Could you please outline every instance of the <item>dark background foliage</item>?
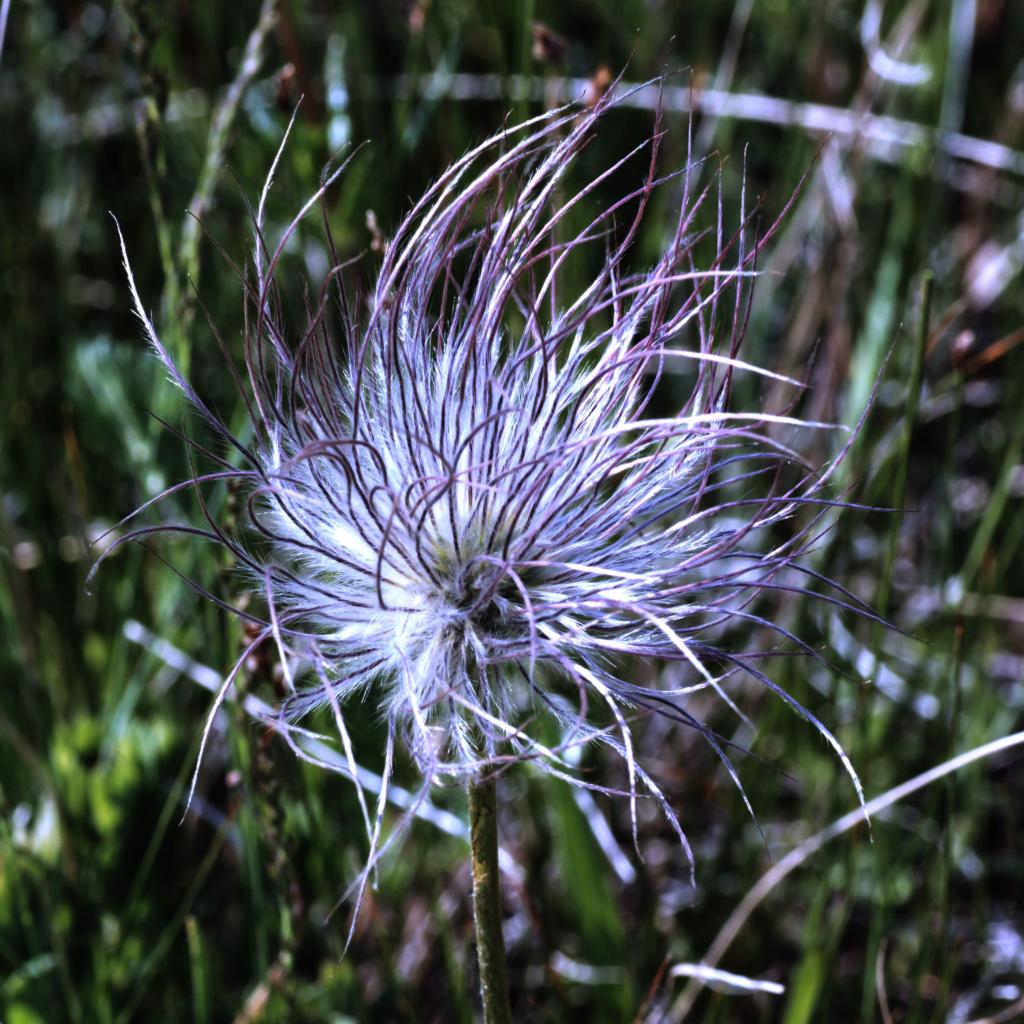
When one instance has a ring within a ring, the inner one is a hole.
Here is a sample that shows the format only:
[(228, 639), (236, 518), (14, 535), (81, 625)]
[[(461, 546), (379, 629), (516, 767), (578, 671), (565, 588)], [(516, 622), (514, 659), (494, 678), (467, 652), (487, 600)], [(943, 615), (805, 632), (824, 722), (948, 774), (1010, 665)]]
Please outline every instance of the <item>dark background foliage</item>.
[[(326, 918), (366, 853), (355, 797), (345, 780), (305, 766), (232, 705), (218, 723), (193, 810), (178, 824), (209, 695), (191, 680), (200, 664), (222, 673), (241, 649), (239, 628), (197, 597), (153, 553), (125, 548), (86, 586), (94, 539), (149, 496), (190, 471), (177, 430), (188, 414), (146, 350), (132, 316), (112, 218), (121, 222), (142, 296), (203, 393), (241, 430), (243, 409), (186, 275), (232, 351), (241, 343), (241, 293), (236, 274), (184, 212), (193, 209), (226, 255), (243, 266), (252, 239), (248, 214), (299, 95), (304, 95), (271, 206), (271, 234), (298, 209), (338, 146), (369, 141), (328, 197), (330, 223), (344, 257), (369, 249), (351, 280), (371, 279), (375, 244), (447, 164), (502, 123), (543, 109), (566, 75), (599, 81), (610, 71), (634, 81), (681, 68), (671, 81), (734, 102), (729, 117), (694, 116), (695, 140), (721, 170), (725, 213), (735, 226), (743, 171), (770, 224), (810, 167), (808, 182), (765, 257), (745, 357), (813, 384), (799, 412), (854, 424), (881, 373), (877, 401), (841, 476), (853, 500), (906, 513), (847, 512), (821, 541), (813, 565), (873, 604), (900, 629), (886, 630), (795, 594), (761, 609), (822, 649), (834, 672), (803, 658), (775, 658), (772, 675), (837, 731), (872, 796), (960, 752), (1020, 728), (1024, 701), (1024, 355), (1023, 351), (1024, 11), (1016, 0), (895, 0), (882, 6), (805, 0), (667, 0), (279, 2), (248, 78), (239, 79), (247, 39), (261, 16), (256, 4), (11, 2), (0, 68), (0, 629), (0, 1014), (5, 1022), (472, 1020), (475, 992), (465, 843), (422, 821), (384, 865), (343, 960), (346, 909)], [(638, 723), (640, 755), (667, 789), (696, 849), (698, 889), (664, 820), (644, 812), (636, 859), (625, 804), (579, 802), (567, 788), (521, 768), (503, 780), (502, 840), (522, 872), (506, 889), (507, 937), (517, 1019), (662, 1020), (683, 984), (665, 968), (700, 960), (734, 906), (791, 848), (857, 803), (842, 769), (811, 729), (757, 687), (736, 689), (754, 727), (700, 699), (694, 708), (758, 757), (739, 761), (758, 824), (701, 740), (656, 721)], [(1012, 751), (979, 763), (897, 804), (827, 846), (782, 881), (745, 923), (721, 967), (788, 986), (783, 997), (701, 994), (691, 1020), (1009, 1021), (1024, 992), (1022, 766)], [(572, 178), (578, 184), (651, 132), (653, 110), (613, 111)], [(243, 585), (220, 553), (193, 543), (159, 547), (180, 572), (236, 599)], [(284, 275), (288, 302), (301, 313), (301, 281), (327, 269), (315, 217), (300, 234)], [(639, 266), (664, 244), (673, 193), (659, 193), (635, 248)], [(664, 167), (685, 159), (686, 113), (667, 110)], [(367, 768), (380, 768), (381, 732), (367, 713), (354, 739)], [(255, 659), (242, 688), (272, 699), (273, 661)], [(930, 321), (919, 312), (925, 270), (935, 278)], [(621, 785), (622, 769), (593, 757), (594, 776)], [(607, 197), (640, 179), (639, 165), (608, 184)], [(438, 793), (437, 804), (464, 815), (458, 791)], [(863, 28), (877, 7), (883, 50)], [(218, 496), (217, 514), (238, 514), (231, 493)], [(779, 404), (763, 388), (737, 398)], [(739, 641), (758, 649), (772, 641), (755, 632)], [(185, 497), (166, 513), (197, 514)], [(633, 865), (613, 871), (609, 849)]]

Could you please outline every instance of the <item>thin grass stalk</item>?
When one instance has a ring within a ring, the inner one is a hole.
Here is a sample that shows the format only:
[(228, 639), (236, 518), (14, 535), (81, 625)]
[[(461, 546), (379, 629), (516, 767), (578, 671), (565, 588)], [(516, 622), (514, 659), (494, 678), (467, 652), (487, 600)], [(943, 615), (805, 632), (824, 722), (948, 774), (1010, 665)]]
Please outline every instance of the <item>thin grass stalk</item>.
[[(266, 41), (276, 22), (276, 0), (263, 0), (256, 25), (250, 34), (236, 75), (213, 112), (203, 162), (189, 207), (182, 224), (176, 264), (189, 282), (198, 282), (200, 257), (200, 224), (210, 208), (218, 181), (226, 166), (226, 152), (232, 129), (245, 94), (259, 72), (265, 56)], [(187, 291), (179, 299), (182, 308), (173, 311), (185, 315), (190, 322), (194, 313), (194, 303)]]
[[(905, 507), (912, 438), (918, 416), (924, 364), (930, 330), (931, 310), (934, 276), (928, 271), (922, 279), (920, 291), (920, 310), (903, 421), (903, 430), (899, 451), (893, 495), (893, 507), (901, 510)], [(895, 518), (890, 529), (885, 568), (880, 580), (875, 606), (878, 614), (884, 616), (888, 614), (893, 572), (896, 559), (902, 517)], [(874, 631), (874, 653), (877, 664), (881, 635), (877, 627)]]
[[(1024, 744), (1024, 731), (1019, 731), (966, 751), (923, 772), (868, 801), (863, 808), (842, 816), (823, 829), (807, 838), (771, 867), (745, 895), (720, 930), (699, 964), (706, 969), (715, 968), (753, 912), (774, 889), (791, 873), (825, 845), (863, 822), (865, 815), (877, 815), (906, 797), (972, 764)], [(703, 986), (703, 982), (694, 977), (679, 995), (662, 1021), (679, 1024), (688, 1016)]]

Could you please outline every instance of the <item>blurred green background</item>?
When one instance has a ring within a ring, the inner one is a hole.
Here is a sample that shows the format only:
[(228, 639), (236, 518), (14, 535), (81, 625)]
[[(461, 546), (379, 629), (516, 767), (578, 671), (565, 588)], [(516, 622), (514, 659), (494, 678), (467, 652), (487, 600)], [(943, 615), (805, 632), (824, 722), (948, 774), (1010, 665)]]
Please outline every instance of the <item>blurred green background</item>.
[[(449, 162), (504, 121), (544, 110), (574, 78), (597, 82), (623, 69), (629, 82), (676, 70), (662, 167), (682, 165), (692, 83), (694, 144), (721, 165), (726, 223), (737, 224), (742, 173), (770, 224), (809, 168), (807, 183), (766, 255), (744, 356), (813, 384), (800, 413), (854, 424), (882, 373), (875, 405), (841, 476), (851, 500), (906, 513), (847, 512), (821, 540), (813, 564), (890, 618), (894, 631), (793, 594), (758, 609), (822, 650), (835, 672), (799, 657), (774, 660), (772, 675), (836, 731), (872, 797), (959, 752), (1024, 727), (1024, 289), (1024, 7), (1016, 0), (737, 0), (518, 0), (253, 4), (134, 0), (112, 5), (11, 0), (0, 66), (0, 816), (0, 1019), (6, 1022), (472, 1021), (476, 1003), (466, 844), (430, 822), (416, 822), (367, 899), (345, 958), (346, 908), (326, 919), (366, 854), (354, 790), (343, 778), (310, 768), (231, 704), (218, 720), (192, 811), (179, 823), (209, 694), (194, 682), (230, 667), (244, 642), (239, 626), (193, 594), (158, 558), (135, 546), (120, 551), (87, 587), (92, 542), (139, 503), (190, 472), (183, 444), (150, 413), (181, 427), (188, 412), (146, 350), (132, 315), (113, 220), (120, 221), (143, 298), (202, 393), (241, 430), (244, 410), (185, 276), (233, 351), (241, 344), (241, 295), (236, 275), (184, 210), (193, 209), (228, 257), (242, 265), (251, 242), (247, 216), (296, 102), (304, 96), (271, 205), (271, 234), (299, 208), (338, 146), (369, 141), (329, 197), (331, 224), (344, 257), (370, 249)], [(745, 893), (798, 843), (857, 805), (841, 766), (811, 729), (755, 685), (735, 691), (756, 729), (701, 696), (692, 708), (758, 756), (737, 761), (757, 823), (705, 743), (658, 720), (637, 723), (638, 756), (665, 788), (695, 847), (698, 888), (665, 820), (644, 810), (636, 858), (625, 803), (578, 799), (570, 790), (523, 767), (502, 781), (502, 840), (519, 870), (505, 888), (510, 974), (517, 1020), (614, 1022), (682, 1019), (675, 965), (698, 962)], [(980, 762), (902, 801), (833, 841), (778, 884), (746, 921), (719, 966), (787, 986), (784, 996), (700, 992), (686, 1019), (705, 1021), (1004, 1021), (1024, 1012), (1024, 764), (1012, 750)], [(650, 133), (655, 112), (632, 106), (611, 112), (571, 179), (578, 184)], [(238, 599), (241, 583), (222, 553), (194, 543), (161, 543), (159, 554), (218, 593)], [(315, 217), (300, 234), (284, 274), (301, 313), (301, 277), (319, 280), (326, 260)], [(635, 248), (638, 266), (657, 257), (671, 222), (671, 188), (658, 195)], [(383, 734), (368, 712), (353, 739), (362, 764), (380, 770)], [(271, 666), (252, 664), (241, 688), (272, 700)], [(622, 785), (622, 766), (588, 754), (594, 779)], [(736, 400), (780, 404), (768, 388), (740, 390)], [(464, 818), (461, 794), (440, 791), (435, 803)], [(930, 318), (920, 313), (924, 272), (934, 275)], [(197, 514), (193, 500), (168, 502), (167, 518)], [(371, 250), (354, 273), (366, 283), (379, 257)], [(756, 632), (735, 641), (757, 649), (775, 641)], [(218, 512), (235, 515), (235, 496), (220, 495)]]

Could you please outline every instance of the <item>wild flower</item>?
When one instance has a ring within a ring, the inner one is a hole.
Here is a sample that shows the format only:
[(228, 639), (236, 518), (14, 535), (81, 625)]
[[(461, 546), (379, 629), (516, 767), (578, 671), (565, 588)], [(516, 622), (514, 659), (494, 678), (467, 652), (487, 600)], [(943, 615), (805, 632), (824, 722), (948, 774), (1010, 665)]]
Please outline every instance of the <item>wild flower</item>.
[[(720, 185), (697, 186), (697, 165), (659, 177), (660, 119), (651, 138), (574, 193), (566, 188), (571, 166), (615, 98), (608, 94), (586, 109), (563, 108), (501, 131), (453, 163), (401, 221), (387, 245), (372, 294), (360, 305), (349, 301), (324, 208), (324, 230), (333, 265), (297, 331), (285, 319), (276, 281), (286, 245), (346, 165), (331, 172), (273, 246), (266, 237), (265, 209), (280, 150), (255, 210), (255, 246), (245, 283), (245, 370), (229, 365), (247, 405), (251, 440), (236, 437), (178, 370), (145, 310), (124, 255), (135, 309), (154, 352), (226, 451), (189, 444), (217, 467), (171, 488), (160, 499), (195, 486), (206, 521), (136, 528), (124, 540), (173, 531), (213, 541), (228, 548), (262, 601), (236, 613), (250, 626), (249, 641), (212, 704), (203, 739), (249, 653), (265, 642), (276, 643), (287, 689), (277, 726), (290, 743), (302, 717), (329, 708), (350, 765), (356, 764), (345, 717), (355, 698), (373, 706), (386, 727), (385, 776), (390, 775), (400, 740), (426, 780), (473, 778), (526, 758), (553, 775), (596, 788), (574, 771), (568, 748), (600, 743), (623, 756), (633, 810), (639, 794), (654, 797), (687, 845), (669, 801), (635, 756), (631, 726), (637, 712), (654, 712), (701, 733), (737, 782), (725, 741), (687, 708), (689, 695), (708, 688), (738, 711), (727, 690), (745, 674), (810, 721), (854, 774), (833, 734), (760, 668), (762, 653), (730, 640), (729, 626), (773, 632), (797, 651), (811, 649), (755, 609), (754, 600), (765, 589), (799, 589), (800, 560), (814, 540), (815, 514), (780, 541), (775, 528), (809, 506), (820, 516), (833, 504), (824, 494), (837, 461), (801, 471), (795, 484), (777, 484), (800, 458), (778, 438), (781, 431), (826, 429), (788, 414), (730, 409), (731, 384), (742, 373), (800, 388), (799, 383), (739, 359), (760, 252), (779, 222), (755, 236), (755, 214), (741, 206), (738, 228), (726, 234)], [(653, 191), (660, 186), (681, 198), (660, 260), (639, 273), (626, 264)], [(246, 494), (247, 522), (233, 533), (208, 510), (204, 488), (234, 480)], [(606, 180), (639, 158), (648, 168), (635, 190), (606, 205), (595, 205)], [(584, 289), (567, 295), (562, 283), (576, 256), (603, 249), (599, 271)], [(685, 686), (638, 682), (639, 661), (679, 664)], [(667, 376), (687, 367), (693, 383), (680, 407), (664, 412)], [(374, 820), (362, 805), (372, 848), (379, 841), (382, 804)], [(701, 267), (697, 250), (711, 243), (717, 255)]]

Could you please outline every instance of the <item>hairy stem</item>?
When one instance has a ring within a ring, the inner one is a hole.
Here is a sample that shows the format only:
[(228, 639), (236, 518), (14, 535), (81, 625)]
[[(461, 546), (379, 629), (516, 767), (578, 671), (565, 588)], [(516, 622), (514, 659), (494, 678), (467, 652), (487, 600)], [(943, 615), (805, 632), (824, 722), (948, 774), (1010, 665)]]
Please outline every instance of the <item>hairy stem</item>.
[(501, 914), (499, 865), (498, 856), (496, 783), (493, 777), (469, 782), (468, 787), (474, 917), (477, 945), (484, 1024), (512, 1024), (506, 975), (505, 954)]

